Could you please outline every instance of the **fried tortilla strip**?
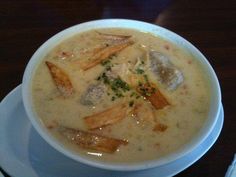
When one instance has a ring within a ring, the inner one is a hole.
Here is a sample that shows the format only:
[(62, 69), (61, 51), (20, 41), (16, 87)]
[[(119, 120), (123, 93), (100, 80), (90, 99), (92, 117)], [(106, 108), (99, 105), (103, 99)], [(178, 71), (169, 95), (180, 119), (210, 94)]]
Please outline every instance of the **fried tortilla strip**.
[(99, 35), (105, 39), (110, 40), (116, 41), (128, 39), (132, 37), (131, 35), (119, 35), (111, 34), (103, 33), (96, 31)]
[(89, 56), (94, 55), (99, 52), (105, 48), (107, 47), (105, 45), (101, 45), (96, 47), (95, 47), (91, 49), (85, 49), (81, 51), (83, 52), (80, 52), (80, 55), (91, 55)]
[(99, 128), (104, 126), (113, 124), (124, 118), (125, 118), (126, 114), (128, 108), (127, 108), (126, 104), (118, 104), (120, 105), (116, 105), (104, 111), (94, 114), (90, 116), (85, 117), (84, 119), (87, 126), (90, 130), (93, 129)]
[(80, 61), (79, 59), (78, 63), (83, 70), (85, 71), (92, 68), (103, 61), (105, 61), (110, 56), (120, 51), (133, 44), (133, 41), (128, 40), (124, 40), (124, 41), (118, 43), (107, 47), (102, 50), (101, 50), (90, 58), (86, 62), (84, 61)]
[(103, 136), (93, 133), (80, 130), (69, 128), (63, 127), (61, 127), (58, 129), (60, 133), (72, 142), (80, 146), (81, 148), (95, 150), (100, 152), (113, 153), (117, 150), (120, 145), (127, 145), (128, 143), (129, 142), (119, 139), (117, 139), (109, 137)]
[(68, 96), (72, 95), (74, 90), (71, 82), (67, 74), (60, 68), (54, 64), (48, 61), (45, 62), (48, 68), (53, 79), (55, 84), (59, 91), (64, 97), (68, 97)]
[(167, 125), (160, 123), (158, 123), (158, 125), (157, 123), (153, 129), (153, 131), (158, 132), (162, 132), (167, 131), (165, 130), (169, 127)]
[(156, 109), (161, 109), (171, 104), (169, 104), (169, 103), (160, 91), (157, 89), (156, 92), (149, 96), (146, 96), (146, 97)]
[(145, 84), (141, 86), (138, 86), (136, 90), (148, 100), (150, 101), (153, 106), (157, 109), (161, 109), (169, 105), (170, 105), (170, 104), (164, 96), (156, 86), (153, 85), (155, 84)]

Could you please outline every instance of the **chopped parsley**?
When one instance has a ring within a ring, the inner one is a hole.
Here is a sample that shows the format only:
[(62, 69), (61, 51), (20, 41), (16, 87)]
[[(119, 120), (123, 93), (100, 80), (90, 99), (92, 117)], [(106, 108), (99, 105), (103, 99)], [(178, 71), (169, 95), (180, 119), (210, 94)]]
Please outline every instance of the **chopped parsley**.
[(125, 92), (130, 90), (130, 87), (129, 86), (126, 82), (122, 81), (119, 77), (114, 79), (111, 81), (111, 88), (116, 90), (117, 89), (121, 89)]
[(110, 82), (110, 81), (107, 75), (105, 74), (107, 73), (102, 73), (101, 78), (103, 80), (104, 84), (109, 84)]
[(101, 65), (104, 66), (107, 71), (111, 71), (111, 69), (114, 65), (111, 63), (111, 59), (113, 58), (106, 60), (101, 62)]
[(104, 68), (108, 71), (111, 71), (111, 67), (113, 66), (107, 66)]
[(143, 85), (141, 81), (138, 81), (138, 85), (141, 86)]
[(145, 81), (146, 82), (148, 86), (150, 86), (149, 79), (148, 81), (148, 77), (145, 73), (143, 76)]
[(141, 95), (145, 96), (149, 96), (148, 97), (155, 93), (156, 89), (156, 88), (153, 87), (149, 84), (150, 85), (146, 84), (142, 84), (144, 85), (139, 85), (139, 88), (138, 88)]
[(140, 96), (138, 93), (134, 92), (133, 91), (130, 95), (131, 98), (134, 97), (137, 99), (141, 97)]
[(104, 60), (106, 61), (102, 61), (101, 64), (103, 66), (110, 64), (112, 62), (109, 60)]
[(118, 92), (114, 94), (119, 98), (122, 97), (124, 97), (124, 96), (122, 93)]
[(144, 72), (144, 70), (139, 68), (137, 68), (136, 71), (137, 74), (143, 74)]
[(151, 92), (154, 93), (156, 92), (156, 88), (152, 87), (151, 88)]
[(138, 68), (135, 69), (137, 70), (135, 70), (137, 74), (144, 74), (145, 71), (139, 67), (143, 67), (141, 66), (144, 65), (144, 61), (142, 60), (141, 59), (141, 64), (139, 64)]
[(131, 97), (135, 96), (136, 93), (134, 92), (132, 92), (130, 96)]
[[(110, 61), (117, 55), (112, 55), (106, 60), (100, 63), (102, 64), (100, 65), (104, 66), (104, 72), (96, 79), (99, 81), (101, 81), (110, 88), (112, 92), (111, 92), (108, 94), (106, 94), (111, 96), (111, 101), (115, 101), (118, 98), (124, 97), (126, 91), (127, 92), (131, 90), (131, 89), (129, 85), (119, 77), (114, 78), (109, 76), (108, 77), (107, 70), (108, 72), (112, 70), (112, 68), (116, 63), (114, 64)], [(142, 76), (140, 77), (144, 77), (142, 79), (138, 80), (138, 87), (139, 91), (137, 92), (133, 90), (129, 95), (132, 99), (138, 99), (142, 96), (151, 96), (154, 92), (155, 94), (155, 88), (152, 87), (150, 83), (147, 75), (142, 67), (142, 65), (144, 65), (145, 64), (143, 60), (141, 60), (140, 66), (136, 68), (135, 71), (133, 69), (132, 72)], [(134, 103), (134, 101), (133, 100), (129, 102), (129, 106), (132, 107)], [(130, 60), (129, 63), (131, 62)]]
[(129, 107), (132, 107), (134, 105), (134, 101), (132, 99), (129, 103)]
[[(106, 74), (106, 72), (104, 72), (96, 79), (99, 80), (103, 81), (104, 84), (108, 85), (111, 89), (113, 93), (112, 96), (111, 100), (113, 101), (117, 98), (124, 97), (124, 93), (128, 91), (130, 91), (130, 86), (125, 82), (118, 77), (116, 78), (109, 78)], [(110, 93), (107, 95), (111, 95)]]

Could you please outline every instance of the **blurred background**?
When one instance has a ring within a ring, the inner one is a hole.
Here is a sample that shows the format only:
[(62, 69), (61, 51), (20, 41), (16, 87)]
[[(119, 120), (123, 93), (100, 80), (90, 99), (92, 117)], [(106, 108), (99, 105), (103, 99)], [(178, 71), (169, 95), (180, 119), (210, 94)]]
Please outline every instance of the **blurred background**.
[(37, 48), (50, 37), (62, 30), (76, 24), (92, 20), (110, 18), (122, 18), (139, 20), (157, 24), (179, 34), (194, 44), (208, 59), (214, 68), (220, 81), (222, 89), (223, 101), (225, 112), (225, 124), (221, 136), (213, 147), (208, 153), (192, 166), (178, 175), (179, 177), (186, 176), (223, 177), (232, 159), (233, 155), (236, 151), (236, 135), (235, 131), (236, 125), (236, 116), (235, 107), (236, 97), (235, 93), (236, 87), (236, 11), (236, 0), (230, 0), (225, 1), (217, 0), (120, 0), (116, 1), (108, 0), (30, 0), (1, 0), (0, 3), (0, 91), (0, 99), (3, 99), (5, 95), (20, 83), (22, 78), (24, 69), (28, 61)]

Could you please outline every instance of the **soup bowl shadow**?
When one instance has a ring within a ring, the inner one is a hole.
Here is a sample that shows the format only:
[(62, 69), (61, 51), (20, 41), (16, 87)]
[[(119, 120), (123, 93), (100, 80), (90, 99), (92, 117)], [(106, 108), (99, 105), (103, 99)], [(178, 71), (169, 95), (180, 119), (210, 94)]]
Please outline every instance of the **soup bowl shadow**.
[[(176, 160), (184, 156), (192, 151), (205, 140), (215, 125), (220, 112), (221, 98), (221, 92), (219, 83), (216, 74), (204, 55), (195, 47), (189, 42), (180, 36), (166, 29), (159, 26), (139, 21), (122, 19), (109, 19), (105, 20), (100, 20), (92, 21), (76, 25), (66, 29), (53, 36), (44, 43), (38, 49), (33, 55), (27, 65), (23, 76), (22, 91), (23, 101), (24, 107), (29, 118), (33, 126), (42, 138), (55, 149), (68, 157), (85, 164), (104, 169), (123, 171), (142, 170), (167, 164)], [(199, 131), (197, 135), (191, 139), (188, 143), (181, 148), (171, 154), (164, 156), (164, 157), (148, 161), (132, 163), (116, 163), (93, 160), (87, 158), (79, 155), (66, 148), (50, 135), (47, 130), (43, 125), (35, 111), (33, 106), (32, 89), (32, 79), (37, 66), (48, 53), (61, 42), (76, 34), (95, 29), (99, 29), (102, 28), (123, 28), (132, 29), (153, 34), (161, 37), (169, 41), (186, 50), (198, 60), (203, 69), (207, 79), (211, 88), (210, 97), (210, 107), (208, 116), (203, 126)]]

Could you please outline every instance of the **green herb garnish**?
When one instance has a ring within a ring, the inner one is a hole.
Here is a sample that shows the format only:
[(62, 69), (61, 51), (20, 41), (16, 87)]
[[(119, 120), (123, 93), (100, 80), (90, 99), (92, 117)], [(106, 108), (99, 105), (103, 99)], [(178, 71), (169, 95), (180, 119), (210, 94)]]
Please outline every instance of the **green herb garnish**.
[(116, 99), (115, 96), (112, 96), (111, 101), (114, 101)]
[(132, 92), (130, 96), (131, 97), (135, 96), (136, 93), (134, 92)]
[(141, 81), (138, 81), (138, 85), (141, 86), (143, 85)]
[(145, 80), (145, 81), (148, 85), (149, 87), (150, 85), (149, 80), (147, 75), (145, 73), (143, 76)]
[(149, 84), (150, 85), (146, 84), (148, 85), (143, 85), (139, 87), (139, 90), (141, 95), (150, 97), (151, 95), (155, 93), (156, 89), (156, 88), (153, 87)]
[(110, 58), (106, 60), (101, 62), (101, 65), (104, 66), (106, 71), (111, 71), (111, 68), (114, 66), (111, 62), (112, 58)]
[(109, 78), (107, 77), (106, 73), (102, 73), (101, 77), (103, 80), (104, 84), (109, 84), (110, 82)]
[(129, 103), (129, 107), (132, 107), (134, 105), (134, 101), (132, 99)]
[(139, 68), (137, 68), (136, 71), (137, 74), (143, 74), (144, 72), (144, 70)]
[[(119, 78), (109, 78), (104, 71), (97, 79), (98, 80), (102, 80), (104, 84), (108, 85), (111, 89), (113, 91), (113, 95), (111, 100), (113, 101), (117, 98), (124, 97), (124, 92), (125, 92), (130, 90), (130, 86), (125, 82), (118, 77)], [(110, 95), (110, 94), (111, 93), (107, 94)]]
[(156, 88), (152, 87), (151, 89), (153, 94), (154, 93), (156, 92)]
[(115, 94), (118, 98), (123, 97), (125, 96), (121, 93), (119, 92), (118, 92)]
[(112, 81), (112, 86), (117, 88), (118, 90), (120, 88), (121, 89), (125, 92), (130, 90), (130, 88), (128, 84), (120, 79), (121, 78), (117, 78)]
[(109, 60), (104, 60), (106, 61), (102, 61), (101, 64), (102, 65), (104, 66), (110, 64), (112, 62)]
[(111, 71), (111, 66), (109, 65), (104, 68), (108, 71)]

